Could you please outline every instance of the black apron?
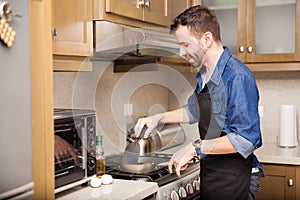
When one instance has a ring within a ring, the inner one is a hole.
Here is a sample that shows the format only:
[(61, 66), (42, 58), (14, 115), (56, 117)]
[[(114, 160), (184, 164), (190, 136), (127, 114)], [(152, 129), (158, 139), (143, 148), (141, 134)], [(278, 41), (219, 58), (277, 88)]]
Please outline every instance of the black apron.
[[(234, 154), (212, 155), (203, 155), (200, 163), (201, 167), (200, 174), (201, 179), (200, 200), (247, 200), (250, 184), (251, 171), (253, 159), (253, 155), (248, 156), (246, 160), (238, 153), (232, 153)], [(207, 91), (207, 86), (196, 96), (199, 104), (199, 121), (198, 126), (201, 139), (211, 139), (226, 135), (219, 126), (216, 121), (212, 109), (210, 94), (202, 92)]]

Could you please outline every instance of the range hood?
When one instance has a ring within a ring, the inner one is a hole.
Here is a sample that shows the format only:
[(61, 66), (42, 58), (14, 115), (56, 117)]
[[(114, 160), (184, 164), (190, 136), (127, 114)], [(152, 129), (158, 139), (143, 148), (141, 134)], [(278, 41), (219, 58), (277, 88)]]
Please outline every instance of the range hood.
[(107, 21), (95, 21), (94, 32), (94, 51), (93, 55), (92, 60), (103, 61), (110, 61), (116, 64), (140, 64), (145, 63), (154, 62), (161, 57), (178, 57), (179, 50), (179, 46), (174, 35), (170, 33), (168, 28), (149, 27), (137, 28), (111, 22)]

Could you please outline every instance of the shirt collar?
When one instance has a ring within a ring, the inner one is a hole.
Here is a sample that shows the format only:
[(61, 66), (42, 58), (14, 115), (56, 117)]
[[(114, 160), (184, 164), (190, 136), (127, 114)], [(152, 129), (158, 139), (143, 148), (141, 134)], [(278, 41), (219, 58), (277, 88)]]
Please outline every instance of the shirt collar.
[(219, 85), (219, 84), (221, 80), (222, 75), (225, 69), (226, 64), (227, 66), (228, 61), (232, 55), (231, 56), (230, 50), (226, 47), (224, 47), (224, 50), (220, 57), (216, 66), (212, 75), (210, 79), (210, 81), (217, 85)]
[[(219, 59), (211, 77), (208, 83), (211, 82), (215, 84), (215, 85), (219, 85), (220, 81), (221, 81), (221, 77), (225, 69), (225, 67), (228, 61), (232, 55), (231, 56), (230, 50), (226, 47), (224, 47), (224, 50)], [(206, 72), (206, 68), (203, 66), (202, 66), (196, 76), (196, 78), (198, 82), (198, 89), (200, 89), (202, 84), (203, 79), (202, 78)]]
[[(219, 59), (211, 77), (209, 81), (207, 82), (211, 82), (217, 85), (219, 85), (220, 81), (221, 81), (221, 77), (224, 71), (226, 65), (231, 56), (232, 56), (229, 49), (226, 47), (224, 47), (224, 50)], [(202, 75), (206, 73), (206, 69), (205, 67), (201, 67), (198, 74), (197, 73), (196, 77), (198, 81), (201, 76)]]

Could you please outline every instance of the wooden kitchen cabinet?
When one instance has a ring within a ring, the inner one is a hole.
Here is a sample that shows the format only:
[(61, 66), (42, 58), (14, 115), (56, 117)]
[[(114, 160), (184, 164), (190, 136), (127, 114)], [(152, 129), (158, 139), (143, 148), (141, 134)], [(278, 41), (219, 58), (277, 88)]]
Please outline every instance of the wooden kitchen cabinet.
[(197, 5), (199, 5), (201, 4), (201, 0), (172, 0), (171, 3), (171, 20), (172, 20), (185, 10), (190, 7)]
[(106, 0), (106, 12), (115, 14), (131, 18), (140, 20), (151, 23), (160, 25), (167, 26), (170, 24), (170, 0), (121, 0), (123, 1), (115, 0)]
[(288, 62), (300, 61), (300, 41), (299, 37), (300, 31), (300, 0), (230, 0), (226, 1), (210, 0), (202, 0), (202, 4), (207, 6), (216, 11), (216, 12), (221, 28), (222, 39), (223, 45), (228, 46), (232, 53), (241, 60), (246, 63)]
[(52, 24), (53, 46), (53, 54), (56, 55), (79, 56), (89, 56), (92, 52), (93, 48), (92, 41), (93, 43), (92, 20), (92, 0), (52, 0)]
[(295, 200), (300, 198), (299, 194), (300, 192), (299, 182), (300, 180), (299, 175), (300, 177), (300, 166), (287, 165), (271, 164), (263, 164), (264, 172), (265, 170), (266, 177), (260, 179), (260, 189), (257, 196), (256, 200), (271, 200), (275, 199), (288, 200)]

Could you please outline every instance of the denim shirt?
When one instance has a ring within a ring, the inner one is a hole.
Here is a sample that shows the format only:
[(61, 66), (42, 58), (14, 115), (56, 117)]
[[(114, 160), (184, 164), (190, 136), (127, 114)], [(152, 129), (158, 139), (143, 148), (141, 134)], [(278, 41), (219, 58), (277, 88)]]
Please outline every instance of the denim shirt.
[[(260, 128), (260, 120), (258, 112), (258, 108), (259, 94), (255, 80), (251, 71), (240, 61), (232, 56), (228, 48), (225, 47), (223, 52), (216, 66), (210, 79), (206, 84), (210, 93), (212, 104), (212, 111), (219, 126), (223, 127), (222, 131), (227, 134), (230, 141), (236, 150), (246, 159), (254, 150), (262, 146), (262, 142)], [(188, 100), (188, 104), (184, 106), (189, 116), (190, 123), (194, 123), (198, 122), (199, 116), (197, 112), (198, 102), (196, 97), (193, 93)], [(196, 77), (198, 83), (195, 92), (198, 93), (202, 90), (203, 78), (202, 78), (206, 72), (205, 67), (202, 67)], [(253, 167), (263, 168), (255, 156)]]

